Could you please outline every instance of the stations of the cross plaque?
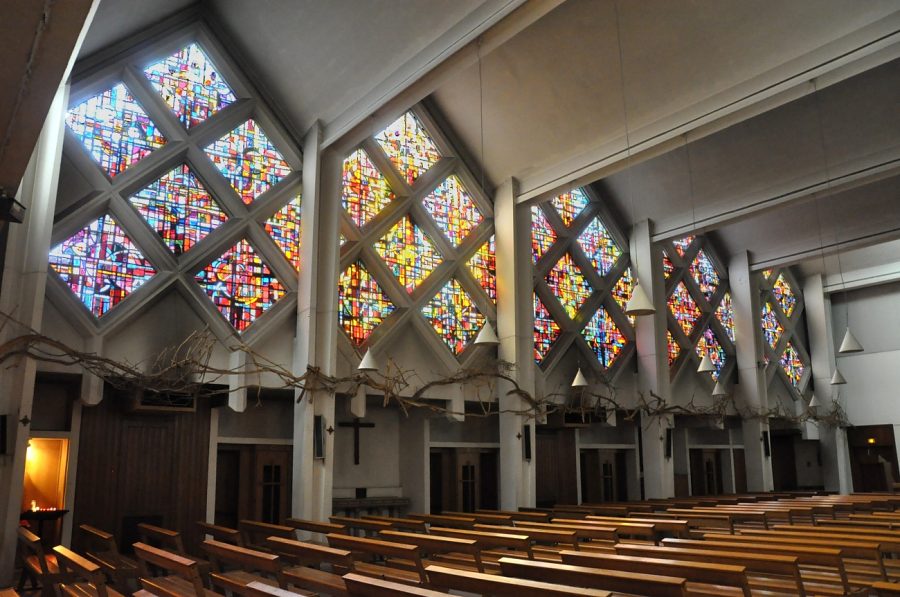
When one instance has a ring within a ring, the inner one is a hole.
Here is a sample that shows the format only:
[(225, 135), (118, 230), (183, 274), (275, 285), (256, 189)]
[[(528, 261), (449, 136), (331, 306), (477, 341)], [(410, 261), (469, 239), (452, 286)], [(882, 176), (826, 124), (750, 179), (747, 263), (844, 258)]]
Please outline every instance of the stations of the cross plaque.
[(364, 423), (358, 417), (351, 423), (344, 422), (338, 423), (338, 427), (353, 428), (354, 432), (354, 465), (360, 465), (360, 428), (375, 428), (375, 423)]

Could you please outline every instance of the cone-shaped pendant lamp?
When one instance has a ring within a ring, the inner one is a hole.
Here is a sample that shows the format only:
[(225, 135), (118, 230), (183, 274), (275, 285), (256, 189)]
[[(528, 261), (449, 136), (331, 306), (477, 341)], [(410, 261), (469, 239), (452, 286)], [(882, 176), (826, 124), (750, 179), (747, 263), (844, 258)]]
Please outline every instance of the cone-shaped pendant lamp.
[(716, 371), (715, 365), (714, 364), (708, 353), (705, 353), (702, 358), (699, 366), (697, 371), (703, 373), (708, 373)]
[(715, 387), (712, 392), (712, 397), (720, 397), (728, 395), (726, 390), (724, 386), (720, 381), (716, 381)]
[(373, 355), (372, 354), (371, 350), (367, 350), (360, 363), (358, 366), (358, 370), (363, 372), (378, 371), (378, 365)]
[(641, 285), (636, 280), (631, 297), (626, 304), (625, 312), (627, 315), (642, 316), (655, 314), (656, 310), (647, 295), (643, 290)]
[(838, 369), (836, 368), (833, 374), (831, 381), (831, 385), (842, 385), (848, 383), (844, 377)]
[(586, 378), (583, 374), (580, 368), (577, 371), (576, 375), (572, 382), (571, 387), (577, 388), (589, 386), (588, 382)]
[(820, 402), (817, 396), (814, 392), (808, 406), (811, 410), (820, 406)]
[(484, 325), (477, 336), (474, 342), (475, 345), (499, 345), (499, 340), (494, 330), (489, 321), (485, 321)]
[(852, 333), (848, 326), (846, 329), (845, 335), (841, 344), (838, 352), (843, 354), (861, 352), (865, 350)]

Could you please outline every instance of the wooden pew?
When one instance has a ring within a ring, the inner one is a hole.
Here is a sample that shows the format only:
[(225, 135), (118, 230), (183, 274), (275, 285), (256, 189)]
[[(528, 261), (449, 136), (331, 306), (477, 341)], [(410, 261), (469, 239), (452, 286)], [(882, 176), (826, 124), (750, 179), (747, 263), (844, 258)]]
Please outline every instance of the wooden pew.
[(276, 536), (291, 539), (297, 539), (295, 530), (288, 526), (278, 525), (248, 520), (239, 520), (239, 530), (243, 538), (243, 545), (252, 549), (266, 550), (266, 539), (271, 536)]
[(510, 525), (513, 523), (513, 519), (510, 515), (502, 514), (478, 512), (469, 513), (465, 512), (443, 511), (442, 515), (459, 517), (464, 518), (473, 518), (476, 523), (485, 524), (506, 525)]
[(391, 524), (386, 522), (368, 519), (337, 516), (331, 516), (329, 519), (332, 524), (337, 524), (342, 525), (349, 529), (353, 529), (362, 531), (363, 535), (370, 534), (374, 535), (383, 530), (389, 530), (393, 528)]
[(85, 543), (88, 547), (85, 555), (100, 566), (112, 581), (113, 585), (123, 592), (129, 592), (130, 581), (136, 581), (138, 577), (138, 564), (132, 559), (121, 555), (113, 535), (87, 524), (83, 524), (79, 527), (84, 535)]
[[(559, 550), (555, 548), (566, 548), (579, 549), (577, 530), (568, 530), (519, 526), (480, 525), (476, 524), (473, 530), (524, 535), (528, 536), (532, 543), (552, 547), (552, 553)], [(533, 546), (532, 551), (547, 551), (537, 547)]]
[(626, 518), (592, 515), (584, 519), (588, 522), (599, 522), (601, 525), (607, 522), (627, 524), (631, 523), (646, 524), (653, 525), (655, 534), (668, 533), (680, 537), (688, 537), (689, 527), (688, 521), (683, 519), (664, 519), (642, 518), (634, 516), (630, 516)]
[(206, 579), (211, 570), (209, 562), (188, 554), (184, 546), (182, 538), (179, 532), (145, 523), (138, 523), (139, 537), (143, 543), (164, 549), (193, 559), (197, 562), (198, 570), (202, 578)]
[[(469, 561), (465, 567), (480, 572), (484, 572), (484, 568), (479, 545), (476, 540), (397, 531), (384, 531), (379, 535), (389, 541), (394, 541), (418, 546), (425, 555), (421, 565), (428, 565), (427, 558), (435, 555), (456, 554), (466, 555)], [(416, 569), (412, 562), (399, 562), (395, 560), (389, 560), (389, 565), (400, 565), (408, 569)]]
[[(466, 571), (431, 564), (426, 570), (430, 583), (438, 587), (487, 595), (521, 597), (525, 595), (532, 597), (610, 597), (610, 591), (577, 587), (560, 584)], [(520, 560), (525, 563), (531, 560)], [(683, 591), (677, 595), (684, 595)]]
[(230, 528), (201, 521), (197, 521), (196, 524), (198, 528), (203, 534), (211, 537), (217, 541), (243, 546), (244, 543), (243, 538), (239, 530)]
[(472, 529), (476, 522), (474, 518), (469, 516), (458, 516), (434, 515), (411, 513), (406, 517), (421, 520), (432, 526), (450, 527), (455, 528)]
[(245, 585), (255, 582), (260, 581), (270, 585), (274, 584), (283, 589), (287, 589), (287, 581), (283, 573), (283, 563), (278, 555), (220, 542), (213, 540), (205, 540), (201, 547), (209, 558), (212, 571), (211, 580), (217, 586), (233, 590), (235, 585)]
[[(70, 579), (59, 585), (61, 594), (66, 597), (123, 597), (121, 593), (106, 585), (106, 576), (99, 565), (92, 562), (63, 546), (55, 546), (53, 550), (60, 568)], [(74, 579), (80, 579), (80, 583)]]
[(542, 529), (568, 531), (575, 531), (576, 540), (582, 541), (601, 541), (609, 543), (613, 543), (618, 542), (619, 538), (617, 530), (614, 526), (608, 526), (599, 524), (568, 524), (555, 521), (562, 520), (554, 518), (555, 522), (549, 523), (518, 522), (514, 528), (520, 528), (520, 526), (532, 529)]
[(21, 592), (24, 588), (26, 577), (30, 580), (31, 588), (35, 589), (40, 585), (43, 597), (54, 597), (56, 593), (54, 587), (57, 582), (70, 582), (73, 578), (71, 573), (61, 569), (55, 554), (46, 554), (39, 537), (26, 528), (19, 526), (17, 532), (17, 538), (21, 549), (22, 565), (22, 570), (17, 589)]
[(406, 585), (374, 578), (356, 573), (349, 573), (343, 576), (350, 595), (364, 597), (390, 597), (401, 596), (424, 597), (446, 597), (447, 593), (415, 586)]
[[(528, 535), (504, 533), (497, 533), (482, 531), (436, 527), (431, 527), (431, 534), (435, 535), (475, 540), (481, 552), (482, 561), (484, 566), (499, 569), (499, 564), (495, 564), (500, 557), (510, 555), (534, 560), (534, 553), (532, 547), (532, 542)], [(449, 555), (437, 555), (433, 559), (453, 562), (459, 559)]]
[[(216, 597), (218, 594), (204, 588), (195, 560), (141, 543), (134, 543), (134, 549), (140, 573), (140, 584), (146, 590), (156, 595), (164, 597)], [(154, 568), (163, 571), (165, 575), (154, 575)]]
[(480, 513), (504, 515), (509, 516), (513, 521), (517, 520), (539, 522), (549, 522), (551, 517), (550, 513), (542, 512), (516, 511), (477, 509), (476, 512)]
[(382, 522), (390, 524), (392, 528), (396, 530), (417, 532), (422, 533), (427, 533), (428, 529), (427, 525), (424, 521), (416, 519), (394, 517), (373, 515), (364, 515), (360, 518), (367, 520), (373, 520), (378, 522)]
[(426, 584), (427, 580), (421, 559), (418, 546), (410, 544), (336, 534), (328, 534), (327, 538), (329, 546), (380, 558), (384, 560), (395, 559), (408, 560), (412, 561), (415, 571), (393, 568), (384, 565), (362, 562), (354, 555), (355, 571), (364, 574), (393, 581), (410, 584)]
[[(351, 551), (311, 543), (277, 537), (269, 537), (267, 542), (273, 552), (297, 565), (283, 569), (284, 576), (290, 584), (301, 588), (333, 595), (348, 595), (348, 589), (341, 575), (355, 570), (355, 565)], [(323, 565), (331, 566), (332, 571), (320, 570)]]
[(873, 593), (879, 597), (900, 597), (900, 584), (891, 582), (875, 582), (871, 588)]
[(236, 586), (231, 589), (232, 593), (245, 597), (317, 597), (316, 593), (300, 590), (288, 590), (273, 586), (259, 581), (255, 581), (243, 586)]

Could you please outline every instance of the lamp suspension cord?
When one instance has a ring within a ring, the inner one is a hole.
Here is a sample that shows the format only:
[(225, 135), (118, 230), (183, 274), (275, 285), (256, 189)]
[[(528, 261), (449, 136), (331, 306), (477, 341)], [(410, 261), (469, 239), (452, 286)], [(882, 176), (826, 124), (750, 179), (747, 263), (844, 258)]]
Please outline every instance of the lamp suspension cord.
[[(628, 121), (628, 111), (626, 97), (625, 75), (624, 68), (624, 58), (618, 1), (616, 0), (613, 4), (615, 12), (615, 17), (617, 38), (617, 43), (620, 71), (620, 94), (622, 103), (626, 145), (626, 193), (628, 197), (632, 227), (630, 236), (634, 236), (635, 216), (634, 195), (632, 182), (630, 133)], [(632, 263), (636, 264), (638, 255), (639, 243), (635, 238), (634, 249), (634, 259)], [(635, 273), (635, 285), (639, 284), (639, 278)]]

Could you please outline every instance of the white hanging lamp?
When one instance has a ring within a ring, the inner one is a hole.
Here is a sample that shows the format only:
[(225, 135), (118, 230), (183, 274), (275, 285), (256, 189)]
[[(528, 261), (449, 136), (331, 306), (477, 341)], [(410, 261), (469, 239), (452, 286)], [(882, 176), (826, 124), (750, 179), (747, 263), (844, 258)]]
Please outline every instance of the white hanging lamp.
[(702, 358), (699, 366), (697, 371), (703, 373), (710, 373), (716, 371), (715, 365), (710, 357), (708, 353), (705, 353)]
[(638, 281), (636, 281), (630, 298), (626, 304), (625, 313), (632, 316), (642, 316), (655, 314), (656, 310), (646, 293)]
[(587, 380), (579, 367), (570, 387), (577, 388), (581, 388), (586, 387), (589, 385)]
[(848, 384), (846, 380), (839, 370), (835, 368), (831, 381), (831, 385), (841, 385)]
[(864, 351), (865, 350), (850, 330), (849, 326), (848, 326), (838, 352), (842, 354), (855, 353)]
[(712, 397), (720, 397), (727, 396), (728, 394), (724, 386), (721, 382), (717, 380), (712, 393)]
[(499, 339), (489, 321), (485, 321), (485, 323), (479, 332), (474, 342), (475, 345), (480, 345), (493, 346), (499, 344)]
[(378, 365), (373, 355), (371, 350), (367, 350), (361, 361), (358, 366), (358, 370), (362, 372), (373, 372), (378, 370)]
[(816, 394), (814, 392), (808, 406), (810, 410), (811, 409), (814, 409), (820, 406), (821, 404)]

